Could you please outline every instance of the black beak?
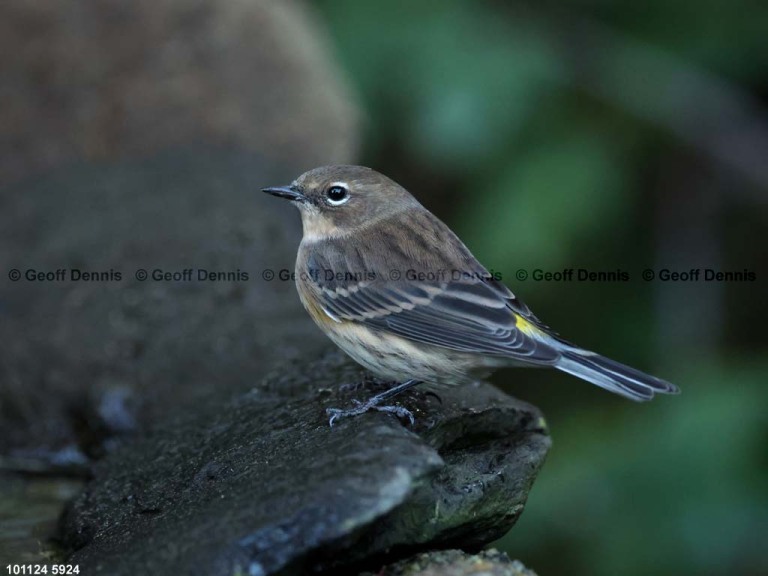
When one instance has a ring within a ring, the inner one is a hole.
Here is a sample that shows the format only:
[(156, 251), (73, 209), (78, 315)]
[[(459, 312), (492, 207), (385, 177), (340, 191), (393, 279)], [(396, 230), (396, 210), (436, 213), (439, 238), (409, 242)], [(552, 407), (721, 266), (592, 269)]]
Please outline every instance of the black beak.
[(291, 186), (281, 186), (279, 187), (271, 187), (262, 189), (263, 192), (282, 198), (289, 199), (287, 200), (302, 202), (306, 201), (306, 197)]

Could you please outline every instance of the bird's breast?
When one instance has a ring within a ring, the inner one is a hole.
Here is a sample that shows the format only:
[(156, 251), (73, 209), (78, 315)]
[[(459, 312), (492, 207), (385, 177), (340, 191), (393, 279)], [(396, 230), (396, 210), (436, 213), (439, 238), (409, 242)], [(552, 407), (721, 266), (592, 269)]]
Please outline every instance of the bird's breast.
[(332, 324), (339, 323), (338, 319), (331, 318), (326, 312), (321, 305), (317, 287), (313, 283), (307, 269), (298, 265), (295, 272), (295, 281), (298, 294), (303, 306), (316, 324), (326, 331), (327, 324)]

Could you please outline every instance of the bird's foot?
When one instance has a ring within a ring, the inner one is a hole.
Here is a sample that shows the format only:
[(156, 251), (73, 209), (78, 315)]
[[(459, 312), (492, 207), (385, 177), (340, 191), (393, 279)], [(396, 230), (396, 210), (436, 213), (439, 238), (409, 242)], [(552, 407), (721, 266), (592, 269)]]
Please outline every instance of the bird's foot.
[(411, 380), (398, 385), (372, 397), (367, 402), (361, 402), (357, 400), (353, 400), (356, 407), (344, 410), (336, 408), (326, 408), (326, 414), (330, 417), (328, 426), (332, 427), (336, 421), (343, 418), (361, 415), (372, 410), (389, 413), (393, 414), (400, 418), (407, 418), (413, 426), (415, 420), (413, 414), (405, 408), (400, 406), (386, 405), (379, 405), (384, 401), (418, 384), (420, 382), (415, 380)]
[(327, 408), (326, 413), (329, 417), (329, 426), (332, 427), (337, 420), (362, 414), (372, 410), (394, 414), (398, 417), (403, 418), (408, 418), (412, 426), (415, 421), (413, 414), (407, 409), (403, 407), (391, 405), (379, 406), (374, 401), (377, 397), (373, 397), (372, 399), (366, 402), (354, 401), (356, 407), (344, 410), (336, 408)]

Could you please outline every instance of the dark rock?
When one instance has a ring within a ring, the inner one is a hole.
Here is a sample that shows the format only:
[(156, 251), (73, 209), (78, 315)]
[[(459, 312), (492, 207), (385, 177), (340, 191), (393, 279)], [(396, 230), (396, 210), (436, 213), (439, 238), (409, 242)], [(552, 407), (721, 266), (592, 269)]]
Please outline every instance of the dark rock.
[[(199, 147), (158, 154), (151, 158), (99, 165), (83, 164), (56, 171), (45, 177), (7, 187), (0, 199), (0, 342), (0, 453), (18, 458), (40, 456), (43, 449), (50, 450), (52, 463), (75, 447), (93, 457), (106, 450), (105, 439), (143, 428), (215, 398), (227, 398), (252, 388), (271, 368), (327, 343), (301, 307), (292, 281), (263, 280), (263, 270), (292, 269), (302, 228), (295, 210), (259, 192), (263, 185), (289, 179), (289, 174), (239, 150)], [(176, 272), (192, 269), (192, 278), (175, 281), (136, 280), (138, 270)], [(120, 273), (120, 280), (94, 282), (70, 279), (70, 270)], [(240, 273), (241, 281), (199, 281), (198, 270)], [(67, 271), (64, 280), (27, 281), (27, 271), (50, 272)], [(23, 277), (14, 283), (7, 274), (17, 268)]]
[(418, 389), (400, 400), (418, 418), (412, 430), (390, 414), (370, 413), (329, 426), (325, 408), (350, 405), (352, 398), (365, 398), (370, 392), (339, 393), (338, 386), (359, 381), (362, 371), (336, 351), (315, 360), (276, 370), (251, 392), (224, 406), (210, 405), (203, 413), (181, 420), (112, 454), (96, 466), (94, 479), (69, 509), (62, 524), (64, 543), (75, 550), (68, 560), (89, 574), (294, 574), (380, 566), (420, 550), (442, 547), (479, 547), (502, 536), (518, 518), (550, 443), (539, 411), (485, 384), (439, 391), (439, 399)]

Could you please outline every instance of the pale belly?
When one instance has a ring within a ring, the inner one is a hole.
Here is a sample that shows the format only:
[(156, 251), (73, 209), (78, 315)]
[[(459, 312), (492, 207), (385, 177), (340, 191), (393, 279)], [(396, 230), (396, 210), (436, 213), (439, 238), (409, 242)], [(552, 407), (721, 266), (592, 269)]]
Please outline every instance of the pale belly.
[(371, 329), (356, 323), (347, 321), (337, 322), (326, 315), (323, 311), (308, 303), (301, 289), (299, 289), (302, 304), (319, 327), (340, 348), (358, 363), (380, 378), (399, 382), (414, 379), (435, 385), (456, 385), (472, 382), (487, 375), (495, 369), (507, 364), (504, 359), (494, 359), (414, 342), (398, 336)]

